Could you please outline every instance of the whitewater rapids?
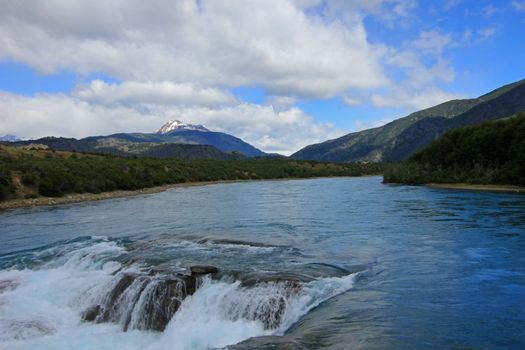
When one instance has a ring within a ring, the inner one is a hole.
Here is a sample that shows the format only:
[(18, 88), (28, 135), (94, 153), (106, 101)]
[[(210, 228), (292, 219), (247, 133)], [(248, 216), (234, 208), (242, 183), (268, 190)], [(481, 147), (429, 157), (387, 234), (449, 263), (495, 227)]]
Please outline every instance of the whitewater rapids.
[[(118, 299), (118, 307), (128, 314), (129, 329), (124, 330), (120, 321), (95, 323), (83, 321), (82, 316), (86, 309), (102, 300), (115, 285), (118, 277), (125, 273), (141, 273), (147, 267), (145, 262), (126, 263), (129, 253), (121, 243), (98, 237), (69, 242), (20, 255), (16, 264), (0, 272), (0, 349), (142, 349), (208, 349), (225, 347), (253, 337), (269, 335), (281, 335), (304, 315), (324, 301), (353, 288), (355, 273), (339, 277), (316, 278), (291, 291), (289, 283), (267, 282), (245, 287), (240, 281), (228, 276), (216, 279), (206, 276), (200, 277), (197, 290), (183, 299), (163, 332), (141, 329), (141, 320), (148, 310), (144, 296), (148, 287), (137, 288), (132, 285)], [(252, 250), (257, 248), (245, 247)]]

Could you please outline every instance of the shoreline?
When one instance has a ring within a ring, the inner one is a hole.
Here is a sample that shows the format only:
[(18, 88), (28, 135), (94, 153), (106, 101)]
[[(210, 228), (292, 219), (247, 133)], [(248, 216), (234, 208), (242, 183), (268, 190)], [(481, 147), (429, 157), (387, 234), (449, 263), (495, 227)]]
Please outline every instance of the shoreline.
[(229, 183), (243, 181), (248, 181), (246, 180), (224, 180), (222, 181), (211, 181), (195, 182), (179, 183), (152, 187), (136, 190), (130, 190), (128, 191), (122, 190), (106, 192), (102, 192), (97, 194), (91, 193), (82, 193), (68, 194), (61, 197), (40, 197), (28, 199), (13, 199), (2, 202), (0, 202), (0, 210), (50, 205), (72, 204), (84, 202), (89, 202), (129, 197), (159, 193), (174, 188), (179, 188), (200, 186), (204, 186), (223, 183)]
[(363, 175), (361, 176), (339, 176), (319, 177), (297, 178), (256, 179), (238, 180), (224, 180), (212, 181), (192, 182), (178, 183), (146, 188), (137, 190), (126, 191), (122, 190), (107, 192), (102, 192), (98, 194), (88, 193), (82, 193), (68, 194), (61, 197), (40, 197), (28, 199), (11, 199), (6, 201), (0, 202), (0, 211), (10, 209), (25, 208), (50, 205), (53, 206), (58, 205), (79, 203), (122, 198), (159, 193), (170, 189), (213, 185), (220, 184), (261, 181), (275, 181), (298, 180), (318, 179), (339, 178), (355, 178), (371, 176), (381, 176), (379, 175)]
[(432, 188), (444, 189), (457, 190), (463, 190), (476, 191), (489, 192), (506, 193), (510, 193), (525, 194), (525, 187), (516, 186), (512, 185), (485, 185), (477, 184), (455, 183), (431, 183), (422, 185)]

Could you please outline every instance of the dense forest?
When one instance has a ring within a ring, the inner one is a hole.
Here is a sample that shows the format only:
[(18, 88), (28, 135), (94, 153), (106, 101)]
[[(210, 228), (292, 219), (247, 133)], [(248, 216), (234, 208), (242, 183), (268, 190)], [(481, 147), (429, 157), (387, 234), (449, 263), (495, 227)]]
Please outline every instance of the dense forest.
[(335, 164), (275, 158), (254, 158), (235, 160), (200, 160), (160, 159), (141, 157), (122, 157), (111, 155), (102, 155), (44, 150), (28, 150), (0, 145), (0, 200), (16, 198), (32, 198), (40, 196), (57, 197), (73, 193), (96, 193), (119, 190), (134, 190), (163, 185), (180, 183), (229, 180), (304, 178), (334, 176), (353, 176), (377, 174), (383, 173), (380, 164)]
[(384, 175), (384, 182), (397, 183), (422, 184), (427, 183), (451, 183), (496, 184), (525, 186), (525, 112), (513, 117), (497, 121), (486, 122), (475, 126), (456, 129), (446, 133), (421, 151), (412, 156), (407, 162), (396, 164), (386, 167)]

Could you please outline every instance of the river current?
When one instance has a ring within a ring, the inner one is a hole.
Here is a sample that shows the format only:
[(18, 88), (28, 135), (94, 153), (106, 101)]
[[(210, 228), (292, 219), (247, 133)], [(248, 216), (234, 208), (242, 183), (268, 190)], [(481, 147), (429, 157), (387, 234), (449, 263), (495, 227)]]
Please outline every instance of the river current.
[(177, 188), (151, 195), (76, 204), (0, 211), (0, 349), (215, 349), (419, 349), (438, 348), (461, 349), (525, 349), (525, 196), (521, 195), (384, 185), (377, 177), (227, 183), (199, 187)]

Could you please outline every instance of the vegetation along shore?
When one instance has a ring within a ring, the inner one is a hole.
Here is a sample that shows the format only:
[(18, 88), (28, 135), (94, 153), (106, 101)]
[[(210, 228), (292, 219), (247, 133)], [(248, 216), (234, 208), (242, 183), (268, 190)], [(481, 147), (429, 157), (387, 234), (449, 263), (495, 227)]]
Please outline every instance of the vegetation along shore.
[(453, 185), (456, 189), (468, 185), (473, 189), (482, 189), (478, 185), (492, 185), (491, 189), (497, 189), (494, 185), (516, 186), (512, 188), (525, 187), (525, 132), (525, 112), (514, 116), (500, 120), (487, 122), (473, 126), (455, 129), (446, 133), (419, 152), (413, 155), (408, 161), (387, 166), (384, 173), (384, 183), (426, 184), (445, 184), (450, 188), (452, 183), (461, 185)]
[(74, 202), (120, 197), (145, 193), (158, 192), (177, 185), (208, 184), (214, 182), (249, 180), (305, 178), (344, 176), (378, 175), (382, 173), (382, 165), (358, 163), (340, 164), (293, 160), (280, 158), (256, 158), (237, 160), (202, 160), (158, 159), (142, 157), (126, 157), (45, 150), (30, 150), (6, 146), (0, 146), (0, 208)]

